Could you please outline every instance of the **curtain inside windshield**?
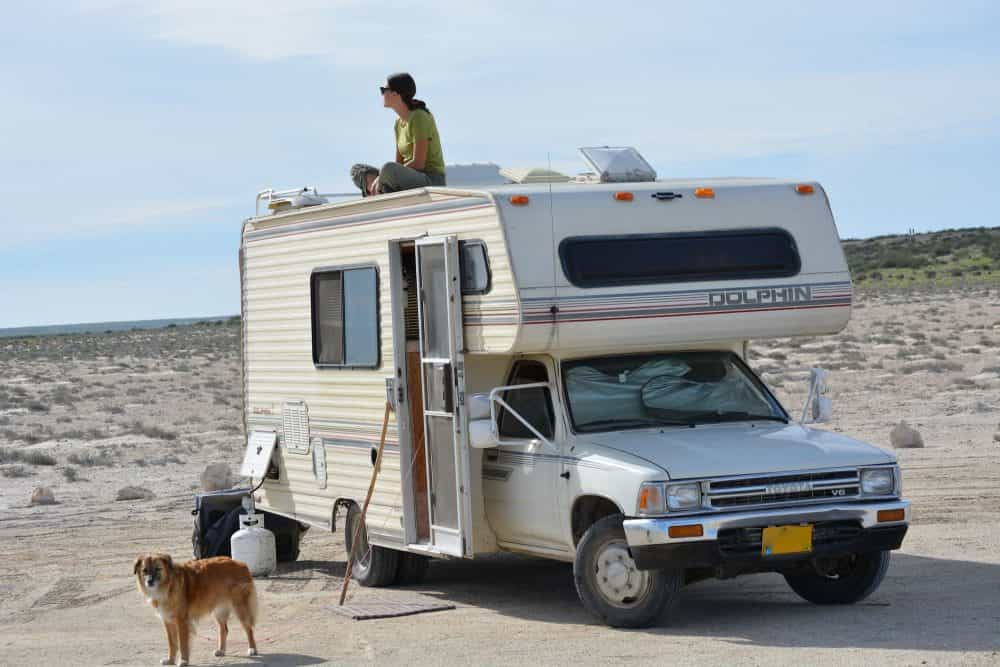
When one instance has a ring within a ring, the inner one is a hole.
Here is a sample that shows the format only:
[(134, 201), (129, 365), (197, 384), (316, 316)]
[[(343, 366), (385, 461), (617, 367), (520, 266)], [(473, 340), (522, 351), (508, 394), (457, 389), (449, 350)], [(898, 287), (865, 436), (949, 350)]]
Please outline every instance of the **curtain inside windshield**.
[(738, 414), (779, 417), (784, 416), (735, 361), (732, 353), (689, 353), (590, 359), (565, 363), (565, 383), (574, 424), (583, 431), (590, 427), (615, 428), (615, 423), (632, 425), (648, 423), (698, 420), (711, 421), (711, 417)]

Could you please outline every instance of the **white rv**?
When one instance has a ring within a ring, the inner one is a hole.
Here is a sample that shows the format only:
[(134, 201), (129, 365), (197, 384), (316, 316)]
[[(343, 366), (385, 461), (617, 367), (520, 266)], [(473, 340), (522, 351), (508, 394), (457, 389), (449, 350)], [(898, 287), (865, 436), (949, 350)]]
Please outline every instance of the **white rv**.
[[(269, 457), (255, 496), (257, 508), (311, 526), (350, 534), (370, 482), (387, 399), (392, 406), (384, 460), (367, 516), (363, 556), (353, 572), (362, 584), (377, 586), (418, 581), (430, 556), (468, 558), (506, 550), (572, 562), (579, 596), (590, 611), (612, 626), (643, 627), (663, 616), (683, 584), (697, 578), (780, 571), (798, 594), (815, 603), (852, 603), (875, 591), (907, 529), (909, 515), (895, 458), (880, 448), (802, 424), (783, 407), (744, 360), (747, 341), (767, 337), (831, 334), (845, 327), (851, 311), (851, 282), (827, 198), (817, 183), (755, 179), (553, 183), (553, 178), (473, 189), (431, 188), (258, 215), (244, 223), (240, 250), (246, 423), (248, 435)], [(828, 413), (818, 373), (807, 413)]]

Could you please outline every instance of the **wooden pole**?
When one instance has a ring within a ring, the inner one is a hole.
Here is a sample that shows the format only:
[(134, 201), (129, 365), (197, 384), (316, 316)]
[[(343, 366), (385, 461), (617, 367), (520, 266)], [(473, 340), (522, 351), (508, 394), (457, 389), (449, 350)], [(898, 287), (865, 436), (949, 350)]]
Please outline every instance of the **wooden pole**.
[(343, 606), (346, 596), (359, 543), (360, 531), (365, 525), (365, 518), (374, 489), (375, 483), (381, 467), (389, 417), (391, 409), (388, 400), (385, 405), (384, 416), (379, 445), (377, 450), (376, 459), (370, 483), (362, 509), (360, 517), (354, 529), (348, 561), (339, 601), (339, 606)]

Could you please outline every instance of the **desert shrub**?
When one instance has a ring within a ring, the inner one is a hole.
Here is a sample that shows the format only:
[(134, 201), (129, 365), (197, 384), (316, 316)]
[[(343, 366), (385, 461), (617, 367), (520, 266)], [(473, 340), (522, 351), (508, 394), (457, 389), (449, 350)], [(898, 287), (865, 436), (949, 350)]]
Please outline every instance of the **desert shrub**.
[(4, 447), (0, 448), (0, 464), (7, 463), (25, 463), (31, 465), (36, 465), (51, 466), (56, 464), (56, 459), (42, 452)]
[(179, 436), (176, 432), (165, 429), (155, 425), (148, 425), (136, 420), (131, 427), (131, 432), (137, 434), (143, 435), (150, 438), (171, 441), (175, 440)]
[(71, 482), (75, 482), (80, 480), (79, 473), (77, 469), (71, 466), (67, 466), (61, 471), (66, 481)]
[(32, 474), (28, 469), (21, 465), (14, 465), (4, 468), (2, 471), (3, 476), (7, 478), (22, 478), (30, 476)]
[(49, 411), (49, 406), (39, 401), (35, 400), (36, 401), (29, 401), (26, 406), (29, 411), (33, 412), (44, 413)]
[(905, 374), (909, 374), (921, 371), (937, 373), (962, 370), (962, 364), (956, 362), (944, 360), (927, 360), (904, 364), (900, 371)]
[(84, 467), (111, 467), (115, 465), (115, 460), (111, 457), (107, 451), (94, 452), (86, 451), (81, 453), (72, 453), (66, 459), (71, 463)]

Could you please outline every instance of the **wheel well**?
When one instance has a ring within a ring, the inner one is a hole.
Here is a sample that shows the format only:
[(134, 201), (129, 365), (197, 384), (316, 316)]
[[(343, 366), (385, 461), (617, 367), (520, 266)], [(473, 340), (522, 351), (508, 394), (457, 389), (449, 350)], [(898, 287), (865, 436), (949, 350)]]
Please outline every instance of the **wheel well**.
[(336, 527), (337, 517), (342, 507), (343, 508), (345, 515), (352, 505), (356, 504), (352, 499), (346, 498), (339, 498), (335, 501), (331, 518), (331, 532), (336, 532)]
[(604, 497), (596, 496), (582, 496), (574, 502), (571, 516), (572, 524), (572, 532), (574, 545), (578, 544), (584, 533), (597, 521), (607, 516), (615, 514), (621, 514), (622, 510), (612, 501)]

